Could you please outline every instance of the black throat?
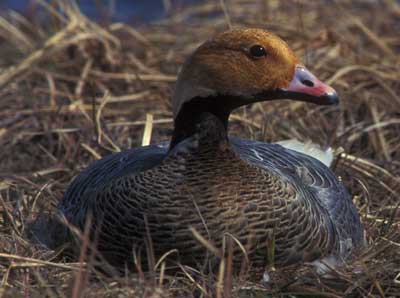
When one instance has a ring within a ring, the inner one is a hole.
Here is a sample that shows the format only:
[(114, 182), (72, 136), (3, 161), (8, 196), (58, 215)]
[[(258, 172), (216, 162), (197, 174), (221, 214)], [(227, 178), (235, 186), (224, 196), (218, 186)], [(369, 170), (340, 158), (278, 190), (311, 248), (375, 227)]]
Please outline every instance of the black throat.
[(195, 98), (183, 105), (174, 122), (174, 129), (170, 145), (170, 150), (183, 140), (197, 133), (201, 134), (203, 136), (212, 138), (216, 140), (226, 141), (227, 139), (228, 119), (231, 111), (239, 105), (240, 98), (221, 96), (212, 96), (214, 97), (200, 98)]

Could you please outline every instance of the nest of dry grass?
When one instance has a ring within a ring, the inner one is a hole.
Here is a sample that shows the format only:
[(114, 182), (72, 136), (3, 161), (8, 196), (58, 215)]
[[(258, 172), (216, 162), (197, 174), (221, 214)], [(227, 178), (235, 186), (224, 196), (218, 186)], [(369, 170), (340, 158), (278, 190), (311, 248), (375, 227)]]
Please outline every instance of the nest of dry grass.
[[(279, 1), (237, 0), (228, 2), (212, 1), (175, 13), (163, 21), (137, 29), (120, 23), (100, 25), (85, 18), (73, 4), (61, 3), (52, 6), (41, 1), (42, 13), (48, 18), (44, 26), (15, 13), (0, 18), (0, 145), (2, 149), (0, 163), (0, 297), (193, 297), (261, 297), (284, 295), (394, 297), (400, 294), (400, 141), (400, 52), (400, 8), (396, 1)], [(179, 66), (198, 44), (217, 32), (227, 29), (229, 24), (236, 26), (261, 27), (274, 31), (288, 41), (305, 63), (323, 79), (337, 88), (343, 103), (335, 107), (320, 107), (298, 102), (258, 103), (239, 110), (231, 117), (231, 134), (268, 141), (292, 138), (331, 146), (337, 149), (335, 170), (352, 193), (366, 227), (369, 247), (354, 263), (334, 274), (333, 283), (312, 275), (302, 275), (301, 271), (284, 272), (287, 281), (263, 287), (258, 274), (232, 275), (227, 265), (216, 274), (204, 274), (182, 267), (182, 271), (170, 275), (161, 270), (148, 274), (140, 272), (120, 277), (88, 274), (91, 269), (83, 264), (66, 262), (57, 257), (57, 253), (31, 244), (25, 233), (30, 221), (41, 212), (51, 212), (73, 177), (94, 160), (116, 151), (168, 139), (172, 128), (171, 110), (169, 100)]]

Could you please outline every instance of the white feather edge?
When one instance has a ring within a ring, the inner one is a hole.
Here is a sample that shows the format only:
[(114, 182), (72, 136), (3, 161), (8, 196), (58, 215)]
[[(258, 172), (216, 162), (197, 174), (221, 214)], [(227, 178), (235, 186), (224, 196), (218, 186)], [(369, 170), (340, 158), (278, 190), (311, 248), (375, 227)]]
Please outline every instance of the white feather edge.
[(329, 147), (325, 150), (321, 149), (319, 145), (311, 142), (303, 143), (295, 139), (291, 139), (287, 140), (283, 140), (275, 143), (284, 147), (310, 156), (317, 159), (323, 163), (328, 167), (330, 167), (332, 163), (334, 158), (333, 149)]

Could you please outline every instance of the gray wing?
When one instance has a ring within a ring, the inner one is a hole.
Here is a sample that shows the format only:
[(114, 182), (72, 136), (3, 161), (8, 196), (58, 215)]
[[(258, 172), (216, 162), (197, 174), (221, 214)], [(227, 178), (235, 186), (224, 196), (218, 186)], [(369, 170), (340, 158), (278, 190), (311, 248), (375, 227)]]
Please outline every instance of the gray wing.
[(353, 248), (358, 248), (364, 245), (364, 232), (356, 209), (351, 200), (351, 197), (343, 185), (329, 168), (324, 164), (318, 160), (308, 155), (285, 148), (277, 144), (272, 144), (254, 141), (231, 138), (231, 141), (237, 153), (245, 160), (254, 165), (272, 170), (278, 174), (286, 177), (292, 181), (300, 180), (327, 211), (334, 225), (340, 240), (340, 254), (344, 256), (348, 254)]
[(69, 186), (63, 198), (58, 205), (58, 209), (70, 220), (72, 215), (79, 211), (74, 209), (83, 207), (85, 198), (91, 197), (100, 189), (111, 181), (124, 176), (144, 171), (153, 167), (160, 163), (167, 153), (169, 144), (168, 142), (165, 142), (156, 144), (123, 151), (115, 154), (111, 154), (95, 162), (77, 176)]
[[(70, 185), (58, 205), (58, 210), (61, 216), (66, 218), (69, 223), (82, 228), (86, 217), (89, 206), (98, 192), (111, 181), (123, 176), (144, 171), (153, 167), (160, 163), (167, 153), (169, 144), (168, 142), (123, 151), (115, 154), (111, 154), (95, 162), (77, 176)], [(58, 216), (54, 217), (45, 215), (40, 215), (32, 224), (29, 230), (29, 233), (33, 241), (49, 248), (54, 249), (67, 242), (71, 239), (70, 231), (60, 220)]]

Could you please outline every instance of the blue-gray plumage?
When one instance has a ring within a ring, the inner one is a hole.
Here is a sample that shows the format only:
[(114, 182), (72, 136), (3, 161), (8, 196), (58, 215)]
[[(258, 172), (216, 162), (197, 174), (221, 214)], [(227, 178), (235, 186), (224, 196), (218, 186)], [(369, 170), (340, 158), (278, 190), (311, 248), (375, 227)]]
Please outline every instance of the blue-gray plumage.
[(174, 131), (171, 141), (113, 154), (94, 163), (73, 181), (57, 208), (69, 223), (83, 230), (87, 218), (91, 216), (91, 237), (96, 240), (98, 251), (111, 263), (121, 265), (130, 260), (133, 250), (143, 247), (149, 229), (156, 256), (160, 256), (172, 249), (177, 249), (182, 262), (199, 262), (207, 250), (193, 234), (193, 228), (217, 247), (222, 247), (223, 239), (228, 233), (242, 242), (252, 260), (258, 262), (266, 259), (267, 246), (274, 241), (275, 265), (288, 265), (300, 262), (310, 262), (326, 257), (344, 259), (364, 245), (364, 232), (357, 212), (346, 189), (328, 167), (315, 158), (286, 148), (279, 145), (227, 137), (228, 116), (235, 107), (259, 101), (288, 98), (323, 104), (337, 103), (335, 91), (321, 82), (299, 63), (297, 58), (284, 42), (274, 35), (261, 29), (241, 29), (226, 32), (201, 45), (188, 60), (180, 73), (173, 101), (174, 111)]

